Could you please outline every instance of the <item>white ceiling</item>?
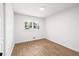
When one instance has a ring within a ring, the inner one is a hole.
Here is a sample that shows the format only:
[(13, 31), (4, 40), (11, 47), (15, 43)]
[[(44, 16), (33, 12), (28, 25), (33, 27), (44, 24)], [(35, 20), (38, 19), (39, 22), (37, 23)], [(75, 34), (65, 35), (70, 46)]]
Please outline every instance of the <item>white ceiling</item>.
[[(64, 10), (72, 7), (77, 5), (79, 4), (73, 3), (14, 3), (13, 6), (13, 8), (16, 13), (20, 13), (21, 14), (33, 16), (40, 17), (47, 17), (52, 15), (58, 12), (60, 12)], [(46, 9), (44, 11), (40, 11), (40, 8), (43, 7)]]

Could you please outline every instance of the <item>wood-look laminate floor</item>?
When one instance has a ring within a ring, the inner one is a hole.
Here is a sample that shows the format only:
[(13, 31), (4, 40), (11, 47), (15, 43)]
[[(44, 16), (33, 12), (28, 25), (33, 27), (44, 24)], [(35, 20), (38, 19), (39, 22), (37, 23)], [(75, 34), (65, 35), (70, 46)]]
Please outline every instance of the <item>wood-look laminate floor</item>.
[(79, 53), (67, 48), (56, 43), (50, 41), (46, 39), (39, 39), (41, 40), (36, 40), (28, 42), (21, 43), (15, 44), (15, 46), (12, 53), (12, 56), (79, 56)]

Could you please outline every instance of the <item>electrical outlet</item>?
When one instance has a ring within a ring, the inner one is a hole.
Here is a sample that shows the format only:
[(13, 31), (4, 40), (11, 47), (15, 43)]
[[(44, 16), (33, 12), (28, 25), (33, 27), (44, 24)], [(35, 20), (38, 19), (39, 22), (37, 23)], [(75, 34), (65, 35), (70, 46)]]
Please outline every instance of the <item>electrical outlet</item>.
[(32, 38), (35, 39), (35, 37)]

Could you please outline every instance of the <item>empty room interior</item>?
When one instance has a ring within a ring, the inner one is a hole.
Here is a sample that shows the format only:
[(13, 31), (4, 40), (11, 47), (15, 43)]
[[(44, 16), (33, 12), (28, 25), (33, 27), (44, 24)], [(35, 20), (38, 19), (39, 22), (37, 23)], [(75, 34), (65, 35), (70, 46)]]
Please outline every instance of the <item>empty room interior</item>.
[[(5, 46), (4, 48), (5, 56), (79, 56), (79, 4), (77, 3), (6, 3), (4, 4), (5, 8), (5, 35), (4, 33), (5, 37)], [(1, 9), (0, 11), (1, 13)]]

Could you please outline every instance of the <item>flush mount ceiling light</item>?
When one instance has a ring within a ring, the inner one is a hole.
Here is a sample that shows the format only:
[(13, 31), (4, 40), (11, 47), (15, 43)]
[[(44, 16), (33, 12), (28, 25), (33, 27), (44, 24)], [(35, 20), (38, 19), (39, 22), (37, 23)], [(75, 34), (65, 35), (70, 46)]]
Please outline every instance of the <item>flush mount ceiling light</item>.
[(39, 9), (41, 10), (39, 11), (44, 11), (46, 9), (43, 7)]

